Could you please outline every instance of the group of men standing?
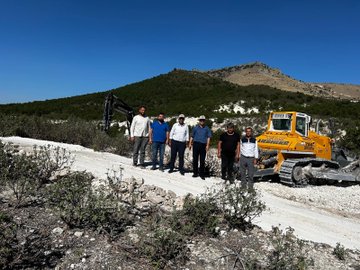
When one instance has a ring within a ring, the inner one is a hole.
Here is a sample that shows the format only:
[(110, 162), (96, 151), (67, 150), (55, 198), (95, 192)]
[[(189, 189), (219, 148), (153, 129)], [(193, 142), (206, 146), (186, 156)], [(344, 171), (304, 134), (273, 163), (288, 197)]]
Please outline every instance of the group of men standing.
[[(189, 127), (185, 122), (185, 116), (181, 113), (178, 118), (178, 122), (171, 127), (165, 121), (165, 117), (164, 113), (159, 113), (158, 117), (152, 123), (146, 115), (146, 107), (142, 105), (139, 109), (139, 114), (134, 117), (130, 129), (130, 139), (134, 143), (133, 150), (133, 165), (145, 168), (145, 150), (147, 145), (151, 144), (152, 165), (151, 170), (156, 170), (159, 164), (158, 170), (164, 171), (164, 161), (165, 145), (171, 146), (171, 156), (169, 166), (169, 174), (174, 172), (176, 158), (179, 157), (179, 164), (178, 168), (181, 175), (185, 175), (184, 162), (184, 154), (187, 147), (192, 150), (193, 156), (193, 177), (199, 177), (204, 180), (205, 178), (205, 164), (206, 154), (210, 147), (210, 142), (212, 135), (210, 128), (205, 124), (207, 119), (203, 115), (199, 117), (199, 121), (190, 134)], [(240, 134), (236, 133), (234, 124), (229, 123), (225, 132), (220, 137), (218, 144), (218, 157), (221, 158), (221, 169), (222, 179), (231, 183), (234, 181), (234, 163), (240, 161), (241, 184), (243, 188), (253, 189), (253, 183), (254, 167), (258, 158), (258, 151), (256, 139), (252, 136), (252, 127), (247, 127), (245, 131), (245, 136), (241, 138)], [(247, 171), (248, 179), (246, 176)]]

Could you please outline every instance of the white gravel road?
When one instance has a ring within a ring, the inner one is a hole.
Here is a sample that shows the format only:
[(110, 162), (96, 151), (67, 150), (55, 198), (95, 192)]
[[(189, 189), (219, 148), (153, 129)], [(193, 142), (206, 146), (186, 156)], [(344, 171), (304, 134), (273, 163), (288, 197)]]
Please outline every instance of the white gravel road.
[[(310, 187), (298, 189), (288, 187), (275, 183), (262, 182), (255, 185), (262, 195), (262, 199), (269, 208), (254, 222), (265, 230), (270, 230), (272, 226), (280, 225), (284, 228), (290, 226), (294, 228), (297, 236), (303, 239), (330, 244), (334, 247), (338, 241), (347, 248), (360, 249), (360, 186), (343, 187), (325, 186)], [(105, 178), (108, 169), (118, 169), (121, 165), (125, 177), (143, 178), (146, 184), (151, 184), (172, 191), (181, 196), (191, 193), (195, 195), (203, 193), (206, 189), (220, 184), (221, 180), (217, 178), (211, 178), (204, 181), (200, 179), (193, 179), (190, 174), (183, 176), (177, 173), (169, 174), (165, 172), (153, 171), (146, 169), (134, 168), (131, 164), (131, 159), (108, 153), (94, 151), (81, 146), (19, 137), (0, 138), (4, 142), (11, 142), (18, 145), (23, 149), (31, 149), (33, 145), (53, 145), (68, 149), (76, 157), (73, 166), (73, 170), (87, 171), (92, 173), (100, 179)]]

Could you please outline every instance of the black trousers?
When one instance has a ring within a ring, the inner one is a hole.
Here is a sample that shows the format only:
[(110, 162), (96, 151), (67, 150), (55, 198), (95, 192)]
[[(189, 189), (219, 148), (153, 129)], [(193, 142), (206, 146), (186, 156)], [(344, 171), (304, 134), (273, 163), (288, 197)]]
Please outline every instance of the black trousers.
[(172, 140), (171, 143), (171, 151), (170, 166), (170, 170), (173, 170), (174, 168), (177, 155), (179, 156), (179, 169), (182, 173), (184, 170), (184, 154), (186, 147), (186, 142), (182, 142), (174, 140)]
[(222, 152), (221, 155), (221, 170), (222, 178), (230, 180), (232, 180), (233, 174), (233, 170), (235, 158), (235, 153), (230, 153)]
[[(205, 176), (205, 167), (206, 149), (206, 145), (205, 143), (195, 142), (193, 144), (193, 171), (195, 175)], [(199, 167), (199, 156), (200, 158), (200, 170)]]

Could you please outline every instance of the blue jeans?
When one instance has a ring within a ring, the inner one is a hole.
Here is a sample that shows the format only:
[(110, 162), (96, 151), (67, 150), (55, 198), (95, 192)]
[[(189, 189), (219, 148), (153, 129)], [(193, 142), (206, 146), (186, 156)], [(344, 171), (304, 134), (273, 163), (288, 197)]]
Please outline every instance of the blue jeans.
[(155, 167), (156, 167), (157, 159), (158, 152), (159, 154), (159, 167), (162, 168), (163, 166), (163, 161), (165, 149), (165, 143), (163, 142), (153, 142), (152, 145), (152, 166)]

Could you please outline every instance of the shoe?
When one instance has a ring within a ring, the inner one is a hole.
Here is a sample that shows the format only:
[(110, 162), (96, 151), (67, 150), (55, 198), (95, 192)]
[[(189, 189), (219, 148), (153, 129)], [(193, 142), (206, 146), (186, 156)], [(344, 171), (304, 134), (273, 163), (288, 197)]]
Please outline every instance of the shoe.
[(137, 167), (138, 166), (137, 163), (133, 163), (132, 166)]
[(175, 170), (171, 169), (167, 172), (169, 173), (173, 173), (174, 171)]
[(192, 177), (196, 178), (197, 176), (198, 178), (198, 174), (193, 174)]
[(156, 170), (156, 167), (152, 166), (154, 167), (151, 167), (151, 170)]
[(142, 169), (146, 169), (145, 165), (144, 164), (140, 164), (139, 167)]
[(224, 176), (222, 176), (221, 179), (227, 181), (228, 179)]
[(203, 180), (205, 180), (205, 176), (201, 176), (199, 177)]
[(180, 174), (184, 176), (185, 174), (185, 172), (184, 171), (180, 171)]
[(162, 172), (164, 172), (164, 168), (163, 167), (159, 167), (159, 170)]

